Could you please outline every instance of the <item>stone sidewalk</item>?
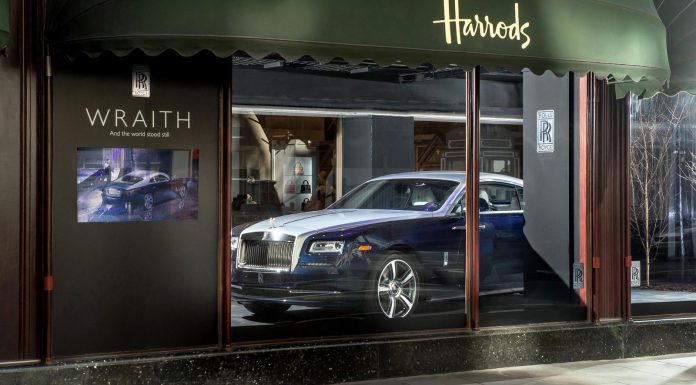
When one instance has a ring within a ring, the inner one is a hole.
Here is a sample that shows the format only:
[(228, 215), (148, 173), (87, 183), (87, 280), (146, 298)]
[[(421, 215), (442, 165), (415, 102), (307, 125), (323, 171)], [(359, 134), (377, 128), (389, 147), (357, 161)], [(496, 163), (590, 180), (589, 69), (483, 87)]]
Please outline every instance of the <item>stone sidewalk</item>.
[(696, 353), (686, 354), (615, 360), (592, 361), (516, 367), (445, 374), (407, 377), (385, 380), (379, 380), (349, 383), (343, 385), (552, 385), (677, 385), (696, 384)]

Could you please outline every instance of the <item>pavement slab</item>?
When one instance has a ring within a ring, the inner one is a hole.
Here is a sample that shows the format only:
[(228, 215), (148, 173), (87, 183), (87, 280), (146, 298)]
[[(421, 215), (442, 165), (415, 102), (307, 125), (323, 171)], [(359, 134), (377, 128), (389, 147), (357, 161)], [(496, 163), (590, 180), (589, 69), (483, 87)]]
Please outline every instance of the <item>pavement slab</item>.
[(348, 383), (343, 385), (679, 385), (696, 384), (696, 353), (614, 360), (590, 361), (525, 366), (432, 375), (428, 375)]

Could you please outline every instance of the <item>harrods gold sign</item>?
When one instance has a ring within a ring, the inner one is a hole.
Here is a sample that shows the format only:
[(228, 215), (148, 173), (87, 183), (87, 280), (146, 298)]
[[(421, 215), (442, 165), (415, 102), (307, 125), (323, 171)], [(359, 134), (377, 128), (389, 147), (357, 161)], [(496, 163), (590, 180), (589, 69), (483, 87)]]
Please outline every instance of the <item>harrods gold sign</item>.
[(531, 38), (526, 30), (530, 27), (530, 22), (520, 22), (520, 12), (518, 3), (514, 3), (514, 20), (509, 21), (497, 20), (493, 20), (487, 15), (474, 14), (473, 17), (468, 17), (461, 18), (460, 13), (459, 0), (454, 0), (454, 9), (452, 10), (450, 6), (450, 0), (443, 0), (444, 15), (443, 19), (433, 21), (434, 24), (444, 24), (444, 30), (445, 40), (447, 44), (453, 44), (452, 38), (453, 32), (456, 37), (456, 43), (461, 46), (463, 38), (472, 37), (477, 37), (506, 40), (505, 39), (521, 41), (520, 48), (525, 49), (531, 44)]

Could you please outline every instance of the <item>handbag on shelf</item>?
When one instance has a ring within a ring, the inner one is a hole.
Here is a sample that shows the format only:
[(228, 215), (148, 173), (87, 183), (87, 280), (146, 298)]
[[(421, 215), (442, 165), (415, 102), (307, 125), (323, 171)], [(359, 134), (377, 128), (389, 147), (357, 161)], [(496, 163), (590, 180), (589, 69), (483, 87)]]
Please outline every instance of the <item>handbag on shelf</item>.
[(296, 186), (294, 180), (290, 179), (285, 184), (284, 188), (284, 192), (287, 194), (295, 194), (296, 192)]
[(304, 180), (300, 186), (300, 193), (304, 194), (308, 194), (312, 192), (311, 186), (308, 180)]
[(305, 175), (304, 174), (304, 168), (300, 162), (298, 161), (297, 161), (294, 168), (294, 175), (299, 176)]
[(305, 211), (306, 207), (309, 202), (309, 198), (306, 198), (302, 201), (301, 206), (301, 210), (304, 211)]

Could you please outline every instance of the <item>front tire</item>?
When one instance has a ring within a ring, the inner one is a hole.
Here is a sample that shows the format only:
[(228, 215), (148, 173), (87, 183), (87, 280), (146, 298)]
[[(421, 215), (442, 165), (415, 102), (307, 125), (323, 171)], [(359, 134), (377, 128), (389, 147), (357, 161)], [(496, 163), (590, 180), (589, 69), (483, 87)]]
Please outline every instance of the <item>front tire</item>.
[(389, 253), (385, 260), (380, 265), (376, 271), (376, 276), (371, 283), (371, 290), (377, 295), (374, 296), (375, 308), (385, 317), (389, 319), (404, 318), (413, 313), (418, 303), (420, 292), (420, 276), (415, 262), (407, 256), (397, 252)]

